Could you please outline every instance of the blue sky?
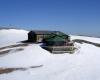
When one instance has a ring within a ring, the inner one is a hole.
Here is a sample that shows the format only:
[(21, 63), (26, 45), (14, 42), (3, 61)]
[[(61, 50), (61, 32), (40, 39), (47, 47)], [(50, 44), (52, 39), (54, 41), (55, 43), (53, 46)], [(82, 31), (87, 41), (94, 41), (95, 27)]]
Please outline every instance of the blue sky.
[(58, 30), (74, 34), (87, 34), (100, 35), (100, 0), (0, 0), (0, 25), (3, 26), (7, 26), (12, 25), (16, 26), (16, 28), (32, 29), (53, 30)]

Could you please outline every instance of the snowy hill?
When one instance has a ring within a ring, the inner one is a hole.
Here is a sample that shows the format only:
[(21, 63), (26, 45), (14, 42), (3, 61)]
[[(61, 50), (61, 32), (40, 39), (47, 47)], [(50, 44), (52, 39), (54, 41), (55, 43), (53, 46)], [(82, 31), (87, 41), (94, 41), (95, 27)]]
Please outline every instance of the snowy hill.
[[(73, 54), (66, 53), (64, 54), (53, 54), (43, 49), (39, 46), (41, 44), (30, 44), (20, 43), (20, 41), (27, 40), (27, 35), (28, 31), (22, 30), (8, 29), (10, 30), (0, 30), (0, 80), (100, 80), (100, 75), (99, 77), (100, 71), (100, 61), (99, 63), (100, 57), (100, 47), (97, 47), (91, 44), (83, 43), (83, 44), (75, 42), (75, 45), (79, 47), (79, 49)], [(71, 34), (71, 40), (78, 39), (90, 41), (96, 43), (100, 43), (100, 39), (98, 38), (89, 37), (81, 36), (72, 36)]]
[(23, 30), (9, 29), (3, 29), (1, 30), (0, 31), (0, 46), (12, 44), (17, 42), (22, 41), (27, 39), (27, 35), (28, 31)]

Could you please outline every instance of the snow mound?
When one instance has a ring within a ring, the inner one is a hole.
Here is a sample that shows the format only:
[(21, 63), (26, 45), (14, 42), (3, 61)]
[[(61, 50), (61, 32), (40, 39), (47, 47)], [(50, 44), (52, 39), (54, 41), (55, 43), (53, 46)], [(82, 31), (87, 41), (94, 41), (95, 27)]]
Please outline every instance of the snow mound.
[(15, 43), (19, 41), (27, 40), (27, 35), (28, 31), (24, 30), (10, 29), (6, 30), (8, 29), (4, 29), (0, 30), (0, 47), (3, 46), (9, 45)]
[[(40, 44), (29, 44), (28, 46), (22, 47), (20, 47), (24, 49), (23, 50), (18, 52), (10, 52), (6, 55), (0, 57), (0, 67), (6, 68), (10, 68), (15, 67), (15, 68), (26, 67), (35, 66), (44, 65), (41, 67), (37, 68), (33, 68), (23, 71), (16, 71), (6, 74), (0, 74), (0, 80), (36, 80), (100, 80), (100, 75), (99, 77), (100, 71), (100, 47), (97, 47), (93, 45), (85, 43), (81, 44), (79, 43), (75, 43), (75, 45), (80, 47), (78, 51), (77, 51), (73, 54), (67, 54), (69, 53), (61, 54), (53, 54), (45, 50), (40, 47)], [(0, 41), (4, 47), (5, 43), (6, 45), (15, 43), (16, 45), (16, 42), (21, 41), (27, 39), (27, 32), (29, 31), (21, 30), (11, 30), (7, 31), (3, 30), (4, 31), (0, 31), (0, 38), (3, 38)], [(78, 36), (71, 36), (71, 39), (81, 39), (98, 43), (100, 42), (100, 40), (99, 38), (95, 38)], [(17, 48), (12, 48), (15, 49)], [(15, 37), (16, 35), (16, 39)], [(8, 40), (5, 40), (6, 39)], [(2, 41), (3, 40), (5, 41)]]

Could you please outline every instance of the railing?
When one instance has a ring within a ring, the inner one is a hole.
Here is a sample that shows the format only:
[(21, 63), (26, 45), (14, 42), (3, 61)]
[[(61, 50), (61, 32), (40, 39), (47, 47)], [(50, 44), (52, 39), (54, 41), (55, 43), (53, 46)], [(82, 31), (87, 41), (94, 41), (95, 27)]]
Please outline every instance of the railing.
[(43, 46), (45, 49), (53, 53), (68, 53), (66, 52), (71, 53), (73, 52), (75, 47), (73, 46)]
[(75, 46), (44, 46), (42, 47), (54, 48), (73, 48)]

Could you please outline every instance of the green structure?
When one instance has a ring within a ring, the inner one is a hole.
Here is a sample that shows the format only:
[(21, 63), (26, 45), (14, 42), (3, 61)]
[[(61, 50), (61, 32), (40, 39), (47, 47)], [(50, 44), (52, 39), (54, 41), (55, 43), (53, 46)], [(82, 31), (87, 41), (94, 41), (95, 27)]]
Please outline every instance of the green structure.
[(53, 53), (61, 53), (72, 52), (74, 47), (73, 42), (70, 41), (70, 36), (67, 35), (63, 33), (55, 33), (57, 34), (52, 34), (48, 36), (43, 39), (43, 44), (45, 49), (48, 50)]
[(28, 41), (30, 42), (39, 43), (37, 42), (42, 42), (43, 39), (48, 36), (51, 36), (51, 34), (61, 33), (64, 34), (62, 32), (58, 31), (52, 31), (40, 30), (32, 30), (34, 31), (30, 31), (28, 34)]
[(68, 35), (64, 35), (60, 33), (58, 34), (59, 33), (55, 34), (51, 34), (51, 35), (46, 37), (46, 38), (43, 39), (43, 44), (44, 42), (46, 46), (62, 46), (66, 45), (66, 43), (70, 41), (70, 39)]

